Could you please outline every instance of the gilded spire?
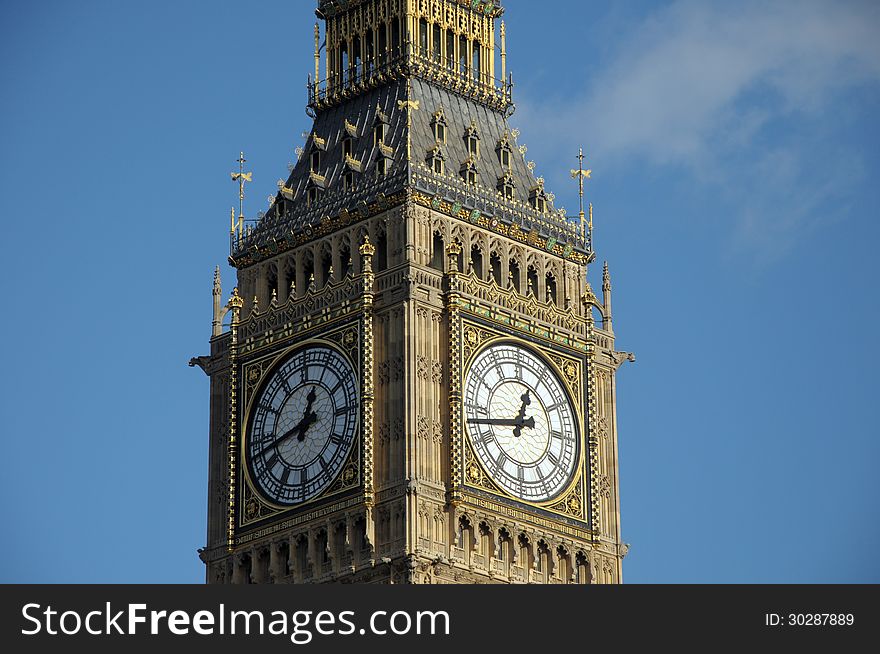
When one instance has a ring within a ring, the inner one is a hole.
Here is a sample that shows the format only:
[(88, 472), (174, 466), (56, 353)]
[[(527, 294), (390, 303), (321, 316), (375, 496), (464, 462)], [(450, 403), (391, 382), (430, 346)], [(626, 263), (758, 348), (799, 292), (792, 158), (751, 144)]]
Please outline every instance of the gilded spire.
[(239, 171), (231, 173), (232, 180), (239, 182), (239, 197), (240, 201), (239, 222), (239, 229), (241, 232), (241, 224), (243, 220), (243, 212), (244, 186), (246, 182), (251, 182), (253, 181), (251, 172), (245, 173), (243, 170), (243, 164), (247, 161), (244, 157), (243, 152), (241, 152), (240, 157), (237, 161), (239, 164)]
[[(583, 166), (584, 156), (583, 149), (580, 148), (577, 158), (579, 162), (579, 169), (571, 169), (571, 177), (578, 180), (579, 188), (579, 199), (580, 207), (579, 214), (581, 234), (582, 238), (585, 238), (587, 234), (587, 228), (586, 217), (584, 207), (584, 179), (591, 179), (592, 170), (585, 170)], [(590, 231), (592, 228), (592, 205), (590, 208)]]

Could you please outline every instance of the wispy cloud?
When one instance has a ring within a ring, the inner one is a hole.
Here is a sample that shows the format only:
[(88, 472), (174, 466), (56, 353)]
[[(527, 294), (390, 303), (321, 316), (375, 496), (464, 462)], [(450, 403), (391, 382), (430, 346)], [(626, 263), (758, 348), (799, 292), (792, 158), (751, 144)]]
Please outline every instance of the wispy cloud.
[(625, 164), (636, 158), (660, 166), (679, 166), (690, 172), (700, 184), (718, 185), (733, 203), (743, 205), (734, 242), (756, 250), (761, 259), (782, 255), (796, 240), (797, 233), (821, 221), (820, 208), (861, 178), (860, 153), (867, 143), (837, 143), (833, 136), (854, 109), (848, 102), (861, 88), (880, 82), (880, 2), (737, 2), (681, 0), (670, 4), (623, 36), (605, 68), (593, 78), (585, 96), (564, 120), (590, 125), (587, 136), (594, 160), (601, 160), (604, 166)]

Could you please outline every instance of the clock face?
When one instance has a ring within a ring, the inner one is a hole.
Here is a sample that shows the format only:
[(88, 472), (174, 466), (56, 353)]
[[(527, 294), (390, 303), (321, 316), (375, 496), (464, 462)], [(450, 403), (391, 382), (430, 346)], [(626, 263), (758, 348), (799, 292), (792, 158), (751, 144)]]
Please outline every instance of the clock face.
[(530, 350), (508, 343), (488, 347), (477, 355), (467, 375), (464, 392), (464, 407), (467, 430), (474, 452), (493, 480), (504, 490), (518, 498), (532, 502), (543, 502), (553, 499), (568, 486), (574, 474), (578, 459), (579, 445), (578, 426), (570, 399), (557, 375), (541, 358)]
[(257, 486), (268, 499), (279, 505), (292, 506), (316, 497), (328, 487), (339, 474), (352, 448), (356, 431), (359, 406), (356, 378), (352, 367), (342, 355), (329, 347), (312, 346), (298, 350), (275, 371), (257, 396), (245, 447), (251, 475)]

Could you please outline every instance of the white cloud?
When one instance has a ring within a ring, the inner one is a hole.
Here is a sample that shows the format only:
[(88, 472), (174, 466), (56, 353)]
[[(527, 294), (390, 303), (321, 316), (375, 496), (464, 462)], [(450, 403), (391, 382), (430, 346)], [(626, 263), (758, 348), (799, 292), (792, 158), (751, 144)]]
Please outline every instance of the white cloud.
[(585, 97), (559, 120), (588, 126), (586, 135), (593, 159), (607, 167), (637, 158), (661, 166), (682, 166), (703, 184), (721, 184), (736, 172), (736, 187), (749, 202), (742, 214), (735, 240), (744, 245), (769, 248), (758, 256), (776, 257), (795, 241), (797, 232), (814, 224), (818, 208), (861, 174), (859, 150), (867, 144), (828, 147), (838, 123), (838, 111), (847, 108), (840, 97), (865, 84), (876, 84), (880, 77), (880, 2), (700, 2), (681, 0), (666, 7), (623, 36), (608, 65), (592, 79)]

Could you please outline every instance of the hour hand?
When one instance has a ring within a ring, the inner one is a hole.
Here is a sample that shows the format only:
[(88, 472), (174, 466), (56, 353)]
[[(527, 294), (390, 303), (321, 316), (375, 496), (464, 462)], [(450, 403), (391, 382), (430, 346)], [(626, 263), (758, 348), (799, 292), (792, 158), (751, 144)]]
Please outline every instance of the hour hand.
[(301, 442), (305, 440), (306, 433), (310, 425), (311, 425), (317, 421), (317, 414), (313, 411), (312, 411), (302, 419), (298, 425), (291, 431), (298, 431), (299, 433), (297, 439)]

